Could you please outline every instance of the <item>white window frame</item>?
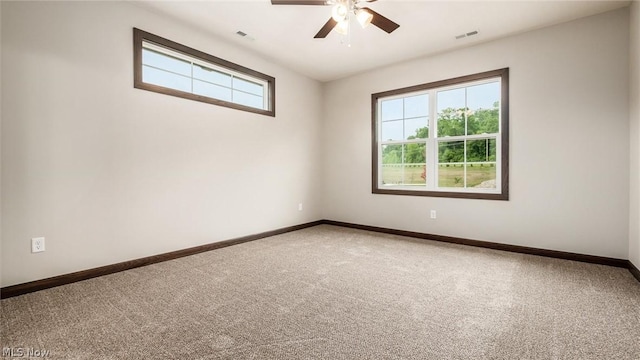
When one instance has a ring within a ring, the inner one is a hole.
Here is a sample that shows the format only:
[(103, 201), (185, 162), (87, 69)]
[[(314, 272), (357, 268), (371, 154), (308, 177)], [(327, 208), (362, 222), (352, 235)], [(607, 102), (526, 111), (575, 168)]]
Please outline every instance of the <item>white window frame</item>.
[[(372, 193), (427, 196), (473, 198), (503, 200), (508, 200), (508, 165), (508, 69), (501, 69), (484, 73), (471, 75), (458, 78), (389, 91), (372, 95), (372, 106), (373, 155), (372, 162), (373, 168)], [(437, 92), (470, 87), (499, 81), (501, 92), (499, 119), (499, 133), (438, 137), (437, 124)], [(382, 121), (381, 116), (382, 102), (427, 94), (429, 99), (428, 124), (429, 134), (428, 138), (420, 139), (384, 141), (380, 130)], [(426, 185), (391, 185), (382, 183), (383, 178), (382, 147), (386, 145), (404, 145), (413, 143), (426, 144)], [(496, 188), (466, 188), (466, 165), (477, 162), (467, 162), (466, 140), (496, 139)], [(438, 147), (440, 143), (460, 141), (465, 144), (463, 167), (464, 175), (464, 187), (440, 187), (438, 183), (440, 164), (438, 158)]]

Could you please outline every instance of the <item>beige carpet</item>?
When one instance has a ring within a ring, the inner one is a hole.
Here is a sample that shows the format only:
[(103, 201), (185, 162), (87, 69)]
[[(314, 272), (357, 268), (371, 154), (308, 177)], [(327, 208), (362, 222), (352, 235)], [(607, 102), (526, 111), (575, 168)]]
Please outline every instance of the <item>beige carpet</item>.
[(50, 350), (49, 358), (64, 359), (640, 359), (640, 284), (624, 269), (412, 239), (324, 225), (9, 299), (1, 300), (1, 345)]

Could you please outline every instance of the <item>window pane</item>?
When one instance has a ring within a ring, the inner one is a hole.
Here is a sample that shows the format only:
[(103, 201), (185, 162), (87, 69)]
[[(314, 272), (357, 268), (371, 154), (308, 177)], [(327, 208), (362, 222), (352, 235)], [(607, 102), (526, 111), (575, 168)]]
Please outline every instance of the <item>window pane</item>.
[(402, 150), (403, 145), (383, 145), (381, 153), (382, 163), (382, 185), (395, 185), (403, 183), (403, 168), (402, 161), (403, 157), (402, 153), (403, 149)]
[(464, 164), (440, 164), (438, 170), (438, 187), (464, 187)]
[(453, 141), (449, 142), (439, 142), (438, 147), (438, 159), (439, 163), (455, 163), (464, 162), (464, 141)]
[(186, 92), (191, 92), (191, 79), (184, 76), (146, 66), (143, 66), (142, 81), (149, 84), (152, 84), (161, 86)]
[(425, 186), (426, 182), (426, 169), (425, 165), (426, 151), (426, 144), (411, 144), (383, 145), (381, 153), (382, 161), (382, 183), (387, 186), (396, 185), (416, 185)]
[(231, 88), (231, 76), (227, 74), (222, 73), (215, 70), (204, 67), (197, 65), (193, 65), (193, 76), (194, 78), (202, 80), (219, 85)]
[(404, 139), (428, 138), (428, 118), (424, 117), (425, 118), (416, 118), (408, 119), (404, 121), (404, 128), (405, 134)]
[(496, 166), (494, 161), (489, 163), (477, 163), (467, 164), (467, 187), (483, 188), (490, 189), (496, 189)]
[(173, 72), (187, 76), (191, 76), (191, 63), (183, 60), (179, 59), (163, 54), (147, 49), (142, 49), (143, 61), (142, 59), (143, 64)]
[(438, 137), (465, 135), (465, 114), (466, 110), (465, 99), (465, 88), (457, 89), (445, 91), (441, 91), (437, 93), (437, 104), (438, 114), (437, 123)]
[(426, 143), (414, 143), (404, 145), (404, 184), (409, 185), (420, 185), (425, 186), (426, 182)]
[(382, 122), (381, 127), (381, 141), (403, 140), (403, 120), (396, 120), (394, 121), (390, 121)]
[(426, 184), (426, 165), (406, 164), (403, 166), (404, 176), (404, 183), (401, 185), (414, 186), (420, 186), (424, 187)]
[(496, 138), (492, 139), (468, 140), (467, 142), (467, 162), (487, 162), (496, 160)]
[(467, 121), (467, 131), (469, 135), (486, 133), (487, 134), (499, 132), (499, 117), (500, 85), (499, 81), (486, 84), (474, 86), (467, 88), (467, 105), (470, 110)]
[(464, 141), (455, 141), (453, 142), (439, 142), (438, 147), (438, 160), (439, 164), (438, 171), (438, 187), (464, 187)]
[(404, 118), (422, 117), (426, 117), (428, 115), (428, 111), (429, 103), (428, 94), (419, 95), (405, 98), (404, 99)]
[(210, 97), (216, 99), (227, 101), (231, 101), (231, 90), (232, 89), (212, 84), (198, 80), (194, 80), (194, 84), (193, 93), (199, 95)]
[(264, 93), (263, 90), (263, 86), (259, 84), (251, 82), (235, 77), (233, 79), (233, 90), (237, 90), (262, 97)]
[(496, 81), (496, 82), (467, 87), (467, 107), (472, 110), (483, 109), (490, 109), (495, 107), (500, 100), (500, 82)]
[(457, 109), (463, 108), (466, 106), (465, 93), (465, 88), (459, 88), (455, 89), (437, 92), (437, 112), (439, 113), (448, 108)]
[(394, 100), (386, 100), (382, 101), (381, 106), (381, 119), (382, 121), (402, 119), (403, 117), (403, 99), (396, 99)]
[(263, 97), (254, 95), (239, 91), (233, 89), (233, 102), (238, 104), (262, 109), (264, 106)]
[(497, 161), (497, 141), (494, 137), (494, 139), (490, 139), (487, 146), (489, 147), (488, 152), (489, 154), (488, 161)]

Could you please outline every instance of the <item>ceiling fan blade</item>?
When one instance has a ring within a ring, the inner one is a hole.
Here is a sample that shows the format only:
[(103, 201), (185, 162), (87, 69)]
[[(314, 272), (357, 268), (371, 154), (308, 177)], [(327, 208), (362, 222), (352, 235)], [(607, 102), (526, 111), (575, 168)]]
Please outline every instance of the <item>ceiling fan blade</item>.
[(367, 7), (363, 7), (362, 9), (370, 12), (373, 16), (371, 23), (376, 26), (388, 33), (390, 33), (397, 29), (400, 25), (383, 16)]
[(332, 18), (330, 18), (327, 22), (314, 37), (315, 38), (325, 38), (332, 30), (337, 24), (337, 22)]
[(271, 4), (274, 5), (327, 5), (327, 2), (324, 0), (271, 0)]

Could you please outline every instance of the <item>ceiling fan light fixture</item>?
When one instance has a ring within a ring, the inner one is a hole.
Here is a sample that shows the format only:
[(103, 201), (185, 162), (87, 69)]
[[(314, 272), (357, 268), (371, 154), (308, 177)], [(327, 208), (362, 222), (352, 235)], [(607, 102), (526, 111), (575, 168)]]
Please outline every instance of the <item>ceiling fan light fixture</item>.
[(336, 32), (342, 35), (347, 35), (349, 31), (349, 24), (348, 19), (345, 19), (345, 20), (338, 22), (338, 23), (335, 28)]
[(365, 10), (359, 8), (356, 12), (356, 16), (357, 20), (361, 26), (362, 28), (366, 28), (371, 22), (373, 18), (373, 15), (369, 12)]
[(349, 22), (353, 15), (363, 28), (371, 24), (389, 34), (393, 32), (401, 26), (373, 10), (368, 7), (359, 7), (365, 3), (370, 3), (378, 0), (271, 0), (272, 5), (331, 5), (331, 16), (318, 32), (314, 36), (315, 39), (324, 39), (334, 30), (339, 33), (344, 34), (350, 39), (350, 26)]
[(346, 5), (343, 3), (337, 3), (332, 9), (332, 18), (337, 22), (341, 22), (346, 19), (348, 13), (348, 9)]

